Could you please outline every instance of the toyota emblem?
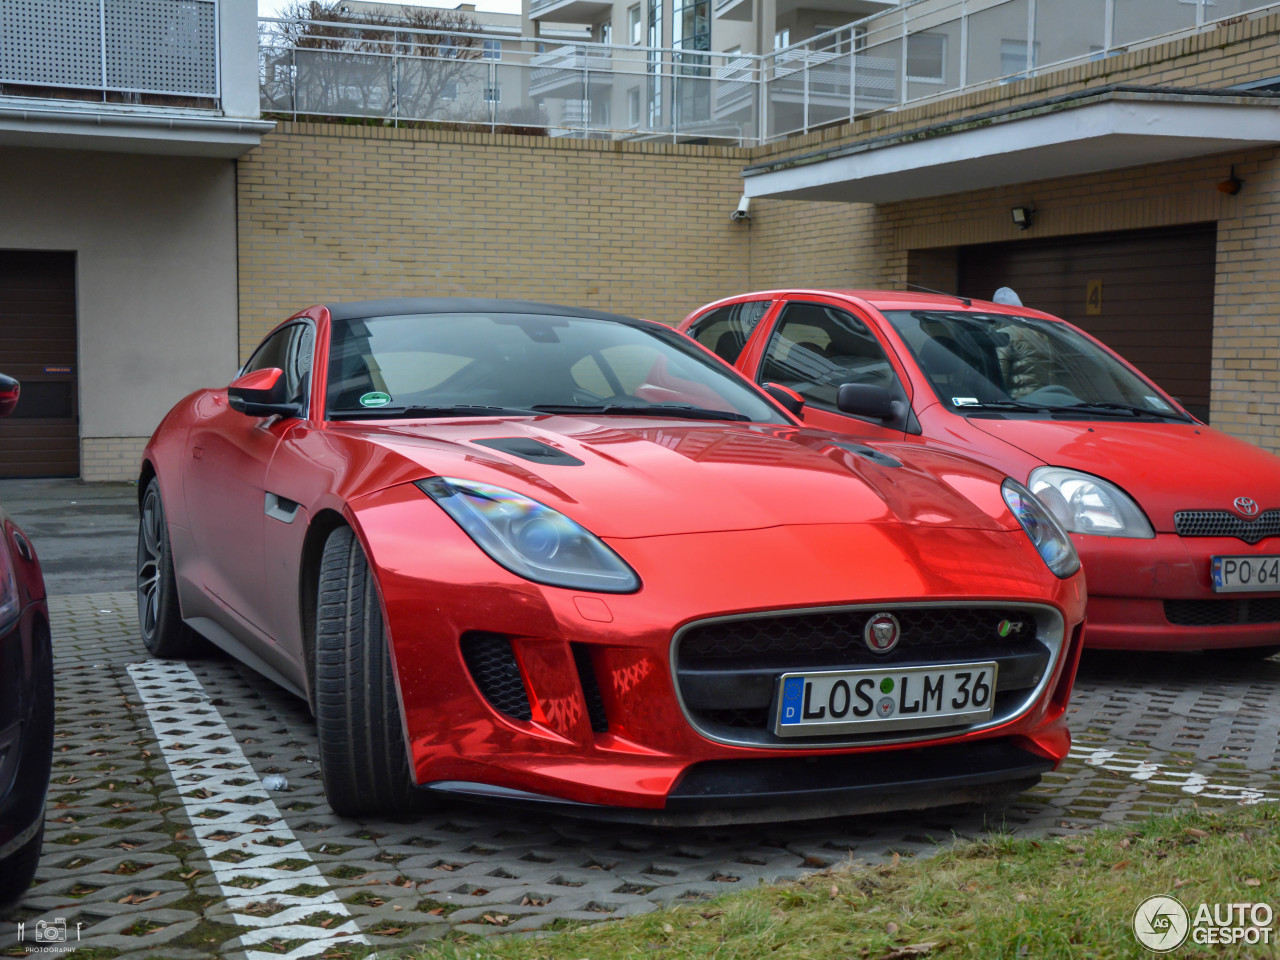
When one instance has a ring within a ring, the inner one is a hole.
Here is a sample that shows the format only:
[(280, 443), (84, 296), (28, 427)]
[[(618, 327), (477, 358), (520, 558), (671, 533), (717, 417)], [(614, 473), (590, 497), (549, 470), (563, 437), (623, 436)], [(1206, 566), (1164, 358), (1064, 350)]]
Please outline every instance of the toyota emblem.
[(1259, 506), (1256, 501), (1248, 497), (1237, 497), (1234, 501), (1234, 507), (1240, 514), (1246, 517), (1252, 517), (1257, 515), (1259, 511)]
[(864, 640), (868, 648), (875, 653), (886, 653), (892, 651), (899, 642), (901, 632), (899, 622), (891, 613), (877, 613), (868, 620), (864, 629)]

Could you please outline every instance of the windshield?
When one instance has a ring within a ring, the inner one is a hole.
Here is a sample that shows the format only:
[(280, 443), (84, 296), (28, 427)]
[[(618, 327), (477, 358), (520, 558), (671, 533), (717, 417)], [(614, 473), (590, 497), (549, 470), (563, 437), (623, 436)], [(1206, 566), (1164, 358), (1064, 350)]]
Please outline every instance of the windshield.
[(749, 385), (705, 355), (693, 342), (665, 327), (603, 319), (528, 314), (460, 313), (395, 316), (333, 321), (328, 366), (327, 414), (334, 419), (559, 413), (629, 414), (783, 423), (787, 420)]
[(1131, 371), (1107, 351), (1063, 323), (1010, 315), (936, 311), (888, 311), (884, 314), (908, 346), (944, 406), (962, 415), (995, 411), (1010, 413), (1147, 417), (1186, 420), (1149, 381)]

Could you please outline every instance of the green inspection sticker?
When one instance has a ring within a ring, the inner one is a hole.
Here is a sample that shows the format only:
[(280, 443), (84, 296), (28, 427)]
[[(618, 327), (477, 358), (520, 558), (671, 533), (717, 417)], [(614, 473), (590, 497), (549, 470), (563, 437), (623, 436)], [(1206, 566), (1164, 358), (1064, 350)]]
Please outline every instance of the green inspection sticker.
[(880, 688), (882, 693), (887, 694), (892, 692), (895, 685), (893, 679), (889, 678), (885, 678), (881, 681)]
[(390, 403), (392, 399), (390, 395), (384, 392), (374, 391), (362, 395), (359, 399), (359, 403), (365, 407), (381, 407)]

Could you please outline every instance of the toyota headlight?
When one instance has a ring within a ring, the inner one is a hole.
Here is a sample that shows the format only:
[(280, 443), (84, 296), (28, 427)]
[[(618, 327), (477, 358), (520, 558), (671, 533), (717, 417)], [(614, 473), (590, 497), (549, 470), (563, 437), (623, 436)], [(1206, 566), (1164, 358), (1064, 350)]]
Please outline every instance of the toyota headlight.
[(1151, 525), (1136, 502), (1115, 485), (1093, 475), (1061, 467), (1046, 466), (1037, 468), (1031, 472), (1028, 484), (1031, 490), (1049, 509), (1066, 530), (1073, 533), (1132, 538), (1153, 538), (1155, 534)]
[(1051, 571), (1060, 578), (1068, 578), (1080, 569), (1080, 561), (1070, 538), (1046, 507), (1024, 486), (1010, 477), (1002, 483), (1002, 493), (1006, 503)]
[(616, 593), (635, 592), (641, 584), (637, 575), (618, 555), (588, 530), (559, 512), (539, 502), (509, 490), (486, 483), (435, 476), (415, 484), (440, 505), (486, 554), (505, 568), (523, 578), (543, 584), (574, 589)]

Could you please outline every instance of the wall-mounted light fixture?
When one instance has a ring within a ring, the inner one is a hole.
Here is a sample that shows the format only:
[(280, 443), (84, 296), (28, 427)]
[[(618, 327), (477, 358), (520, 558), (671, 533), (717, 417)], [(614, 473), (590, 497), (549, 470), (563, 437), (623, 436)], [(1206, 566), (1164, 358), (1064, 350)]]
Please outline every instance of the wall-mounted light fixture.
[(1216, 189), (1225, 194), (1234, 196), (1239, 193), (1245, 182), (1235, 176), (1234, 169), (1232, 165), (1229, 177), (1215, 185)]
[(1034, 213), (1034, 209), (1027, 206), (1017, 206), (1011, 209), (1011, 216), (1014, 224), (1021, 230), (1026, 230), (1031, 226)]

